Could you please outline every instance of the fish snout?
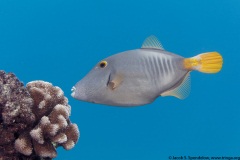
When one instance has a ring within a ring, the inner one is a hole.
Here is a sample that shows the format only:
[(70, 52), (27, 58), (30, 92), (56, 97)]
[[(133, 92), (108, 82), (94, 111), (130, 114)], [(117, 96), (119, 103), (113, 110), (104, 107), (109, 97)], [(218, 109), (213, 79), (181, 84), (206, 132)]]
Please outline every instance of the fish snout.
[(73, 86), (71, 90), (72, 91), (71, 96), (76, 99), (86, 101), (87, 97), (87, 96), (83, 89), (79, 89), (79, 87), (77, 87)]

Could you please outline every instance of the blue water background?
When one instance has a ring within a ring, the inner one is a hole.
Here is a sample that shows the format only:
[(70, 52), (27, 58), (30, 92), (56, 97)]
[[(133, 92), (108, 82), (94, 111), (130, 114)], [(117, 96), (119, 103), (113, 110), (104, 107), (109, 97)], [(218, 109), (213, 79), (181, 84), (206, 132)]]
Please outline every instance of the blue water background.
[[(239, 102), (240, 76), (239, 66), (240, 56), (240, 0), (234, 0), (127, 0), (27, 0), (0, 0), (0, 69), (10, 72), (14, 72), (24, 83), (34, 80), (41, 80), (48, 81), (62, 88), (72, 107), (71, 121), (78, 124), (81, 132), (81, 137), (74, 149), (67, 151), (58, 148), (58, 160), (164, 160), (171, 156), (240, 156), (240, 106)], [(192, 90), (190, 95), (186, 100), (181, 100), (171, 97), (159, 98), (152, 104), (140, 107), (126, 108), (112, 107), (78, 101), (70, 96), (72, 86), (86, 74), (100, 60), (115, 53), (140, 47), (144, 39), (150, 35), (155, 35), (159, 38), (166, 50), (179, 54), (185, 57), (190, 57), (206, 51), (217, 51), (221, 53), (224, 59), (224, 64), (221, 72), (213, 75), (196, 72), (191, 72), (192, 84)]]

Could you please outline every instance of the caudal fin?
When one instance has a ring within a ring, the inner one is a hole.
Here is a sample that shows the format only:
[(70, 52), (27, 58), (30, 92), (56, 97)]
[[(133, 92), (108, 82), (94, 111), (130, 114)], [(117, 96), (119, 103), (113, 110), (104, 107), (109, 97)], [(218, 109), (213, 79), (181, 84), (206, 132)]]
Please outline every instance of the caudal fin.
[(216, 73), (220, 71), (222, 67), (223, 60), (221, 55), (217, 52), (208, 52), (197, 55), (191, 58), (185, 58), (183, 64), (185, 69), (190, 70), (197, 70), (204, 73)]

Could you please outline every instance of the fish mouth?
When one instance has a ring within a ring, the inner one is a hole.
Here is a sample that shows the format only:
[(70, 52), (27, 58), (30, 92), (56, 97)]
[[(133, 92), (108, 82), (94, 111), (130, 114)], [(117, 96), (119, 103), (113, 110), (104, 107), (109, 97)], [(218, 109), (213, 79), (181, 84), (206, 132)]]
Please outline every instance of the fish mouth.
[(87, 97), (85, 93), (81, 90), (79, 90), (78, 86), (77, 89), (74, 85), (71, 90), (72, 91), (71, 96), (76, 99), (78, 100), (87, 101)]
[(72, 91), (71, 96), (74, 97), (75, 97), (75, 93), (76, 89), (74, 86), (71, 88), (71, 93)]

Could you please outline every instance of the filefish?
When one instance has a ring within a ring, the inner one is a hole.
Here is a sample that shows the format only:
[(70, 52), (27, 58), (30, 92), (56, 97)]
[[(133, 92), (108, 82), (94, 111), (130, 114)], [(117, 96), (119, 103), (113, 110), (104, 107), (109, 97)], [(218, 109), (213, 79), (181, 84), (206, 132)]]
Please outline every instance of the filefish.
[(222, 56), (217, 52), (206, 52), (190, 58), (185, 58), (179, 55), (166, 51), (155, 36), (149, 36), (144, 42), (140, 49), (131, 50), (116, 54), (104, 59), (94, 66), (90, 72), (72, 88), (72, 92), (71, 96), (76, 99), (89, 102), (114, 106), (138, 106), (148, 104), (152, 102), (160, 96), (173, 96), (183, 100), (190, 94), (190, 72), (196, 70), (205, 73), (216, 73), (221, 70), (223, 61)]

